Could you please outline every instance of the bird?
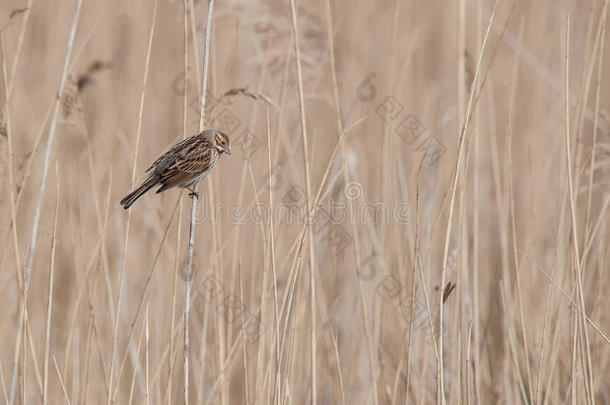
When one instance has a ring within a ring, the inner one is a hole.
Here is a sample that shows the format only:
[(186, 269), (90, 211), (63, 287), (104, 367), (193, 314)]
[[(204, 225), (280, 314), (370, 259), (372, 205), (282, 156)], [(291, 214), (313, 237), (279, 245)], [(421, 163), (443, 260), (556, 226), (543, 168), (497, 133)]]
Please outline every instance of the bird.
[(228, 136), (223, 132), (214, 128), (210, 128), (189, 137), (176, 144), (152, 163), (146, 171), (148, 176), (141, 185), (122, 199), (120, 203), (126, 210), (148, 191), (155, 187), (160, 186), (156, 194), (175, 187), (186, 188), (190, 191), (189, 197), (199, 197), (194, 190), (195, 185), (206, 178), (216, 165), (223, 154), (231, 155)]

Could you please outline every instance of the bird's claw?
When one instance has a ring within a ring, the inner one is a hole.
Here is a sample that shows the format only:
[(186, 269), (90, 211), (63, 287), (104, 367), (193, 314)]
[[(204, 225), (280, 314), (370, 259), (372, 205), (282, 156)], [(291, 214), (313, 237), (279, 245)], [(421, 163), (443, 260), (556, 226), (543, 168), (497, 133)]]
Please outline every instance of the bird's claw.
[(189, 187), (187, 187), (190, 192), (188, 195), (188, 196), (192, 198), (196, 198), (199, 199), (199, 193), (195, 191)]

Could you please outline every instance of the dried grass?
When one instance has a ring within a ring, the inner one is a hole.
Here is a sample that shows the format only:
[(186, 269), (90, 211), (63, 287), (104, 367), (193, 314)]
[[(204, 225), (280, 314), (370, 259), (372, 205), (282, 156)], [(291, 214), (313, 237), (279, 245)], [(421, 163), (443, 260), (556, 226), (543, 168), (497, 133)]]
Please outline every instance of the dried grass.
[[(500, 2), (492, 20), (493, 0), (352, 2), (214, 1), (213, 25), (204, 48), (208, 1), (159, 2), (155, 20), (150, 2), (84, 1), (71, 56), (64, 62), (75, 3), (8, 0), (0, 3), (0, 211), (0, 284), (6, 316), (0, 320), (0, 335), (7, 349), (0, 356), (1, 399), (6, 403), (209, 404), (349, 404), (462, 403), (601, 404), (610, 403), (610, 295), (610, 253), (610, 144), (608, 118), (606, 0), (563, 2), (570, 28), (552, 0)], [(117, 202), (150, 162), (172, 142), (196, 132), (203, 124), (229, 132), (233, 154), (223, 160), (203, 186), (193, 211), (185, 194), (170, 192), (146, 197), (126, 214)], [(289, 222), (286, 209), (276, 222), (264, 222), (265, 208), (285, 209), (290, 201), (296, 213)], [(425, 153), (435, 139), (445, 149), (433, 163)], [(61, 183), (46, 180), (46, 171), (55, 164)], [(60, 99), (56, 99), (60, 76), (66, 80)], [(397, 220), (396, 207), (403, 207), (407, 221)], [(348, 241), (342, 250), (337, 249), (338, 234)]]

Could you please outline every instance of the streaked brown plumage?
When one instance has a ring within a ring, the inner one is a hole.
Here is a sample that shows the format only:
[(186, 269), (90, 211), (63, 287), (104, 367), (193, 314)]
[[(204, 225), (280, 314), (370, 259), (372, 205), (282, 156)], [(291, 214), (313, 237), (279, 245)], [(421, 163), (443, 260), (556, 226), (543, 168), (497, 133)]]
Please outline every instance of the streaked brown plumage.
[(228, 136), (217, 129), (208, 129), (178, 143), (154, 162), (146, 172), (150, 172), (148, 178), (136, 189), (121, 200), (121, 204), (126, 210), (138, 199), (148, 191), (156, 186), (160, 186), (156, 194), (174, 187), (187, 188), (194, 194), (192, 187), (207, 177), (217, 163), (223, 153), (231, 154)]

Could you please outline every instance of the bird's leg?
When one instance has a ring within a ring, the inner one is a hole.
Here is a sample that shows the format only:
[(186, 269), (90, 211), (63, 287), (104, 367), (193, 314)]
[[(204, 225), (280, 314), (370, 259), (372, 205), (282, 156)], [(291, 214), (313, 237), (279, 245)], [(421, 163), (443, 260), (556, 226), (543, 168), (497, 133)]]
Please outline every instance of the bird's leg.
[(199, 199), (199, 193), (195, 191), (189, 187), (188, 186), (186, 187), (190, 192), (188, 197), (195, 198)]

